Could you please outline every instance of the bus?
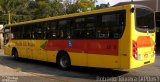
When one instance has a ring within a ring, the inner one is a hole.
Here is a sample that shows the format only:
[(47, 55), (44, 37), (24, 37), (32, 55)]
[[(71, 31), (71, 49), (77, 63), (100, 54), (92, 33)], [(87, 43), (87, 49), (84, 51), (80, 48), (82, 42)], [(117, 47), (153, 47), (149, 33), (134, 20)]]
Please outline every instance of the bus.
[(107, 8), (96, 10), (84, 12), (65, 15), (46, 18), (17, 23), (13, 24), (5, 25), (4, 34), (5, 39), (5, 43), (4, 54), (12, 56), (16, 59), (19, 58), (26, 58), (36, 60), (51, 62), (56, 63), (58, 67), (64, 70), (68, 70), (72, 66), (94, 67), (99, 68), (122, 69), (131, 69), (154, 63), (155, 59), (155, 29), (154, 14), (153, 10), (148, 7), (142, 5), (130, 4), (125, 5)]
[(156, 45), (157, 49), (159, 49), (160, 43), (160, 38), (159, 40), (160, 34), (160, 12), (155, 12), (155, 17), (156, 29)]

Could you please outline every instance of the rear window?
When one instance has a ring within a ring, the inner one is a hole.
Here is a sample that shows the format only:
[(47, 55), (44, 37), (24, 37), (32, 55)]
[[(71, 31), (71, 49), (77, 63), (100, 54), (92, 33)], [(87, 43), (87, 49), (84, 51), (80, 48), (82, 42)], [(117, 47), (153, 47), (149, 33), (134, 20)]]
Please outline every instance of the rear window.
[(151, 10), (147, 8), (136, 8), (136, 30), (142, 32), (155, 32), (154, 21), (154, 12)]

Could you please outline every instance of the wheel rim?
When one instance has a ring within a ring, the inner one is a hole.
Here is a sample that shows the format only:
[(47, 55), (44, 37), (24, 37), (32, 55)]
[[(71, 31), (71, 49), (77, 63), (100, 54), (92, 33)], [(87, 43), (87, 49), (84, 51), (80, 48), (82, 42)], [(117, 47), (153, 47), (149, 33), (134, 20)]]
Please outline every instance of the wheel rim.
[(15, 59), (15, 51), (13, 51), (13, 55), (12, 55)]
[(69, 62), (67, 57), (63, 56), (60, 58), (60, 63), (61, 67), (65, 68), (66, 67), (68, 66)]
[(17, 58), (17, 53), (18, 52), (14, 51), (12, 56), (15, 58)]
[(11, 55), (15, 58), (15, 54)]

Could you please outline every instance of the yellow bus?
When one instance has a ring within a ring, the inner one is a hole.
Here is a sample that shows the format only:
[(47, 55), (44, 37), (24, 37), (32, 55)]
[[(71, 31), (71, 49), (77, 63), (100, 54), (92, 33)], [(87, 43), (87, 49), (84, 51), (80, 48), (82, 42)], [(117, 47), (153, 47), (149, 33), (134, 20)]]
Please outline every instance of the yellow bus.
[(6, 25), (4, 30), (4, 34), (6, 45), (5, 43), (4, 54), (12, 56), (16, 59), (19, 58), (25, 58), (37, 60), (57, 63), (58, 67), (64, 70), (66, 70), (73, 66), (95, 67), (102, 68), (130, 69), (135, 68), (154, 63), (155, 59), (155, 37), (154, 16), (154, 12), (149, 8), (145, 6), (139, 5), (129, 4), (127, 5), (119, 6), (90, 11), (59, 16), (52, 17), (23, 22), (18, 23), (14, 24)]

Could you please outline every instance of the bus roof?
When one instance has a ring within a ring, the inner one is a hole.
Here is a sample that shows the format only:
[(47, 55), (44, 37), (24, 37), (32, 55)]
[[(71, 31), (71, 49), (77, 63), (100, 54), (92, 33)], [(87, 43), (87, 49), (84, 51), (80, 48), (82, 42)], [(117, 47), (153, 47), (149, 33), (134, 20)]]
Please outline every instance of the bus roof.
[(51, 17), (39, 19), (28, 21), (22, 22), (11, 24), (6, 25), (3, 27), (9, 27), (21, 25), (30, 24), (35, 23), (48, 21), (60, 19), (68, 18), (82, 16), (93, 14), (107, 12), (119, 10), (126, 9), (124, 6), (128, 7), (126, 6), (130, 7), (134, 5), (132, 4), (127, 4), (129, 5), (118, 6), (107, 8), (101, 9), (90, 11), (83, 12), (79, 13), (68, 14), (64, 15)]

